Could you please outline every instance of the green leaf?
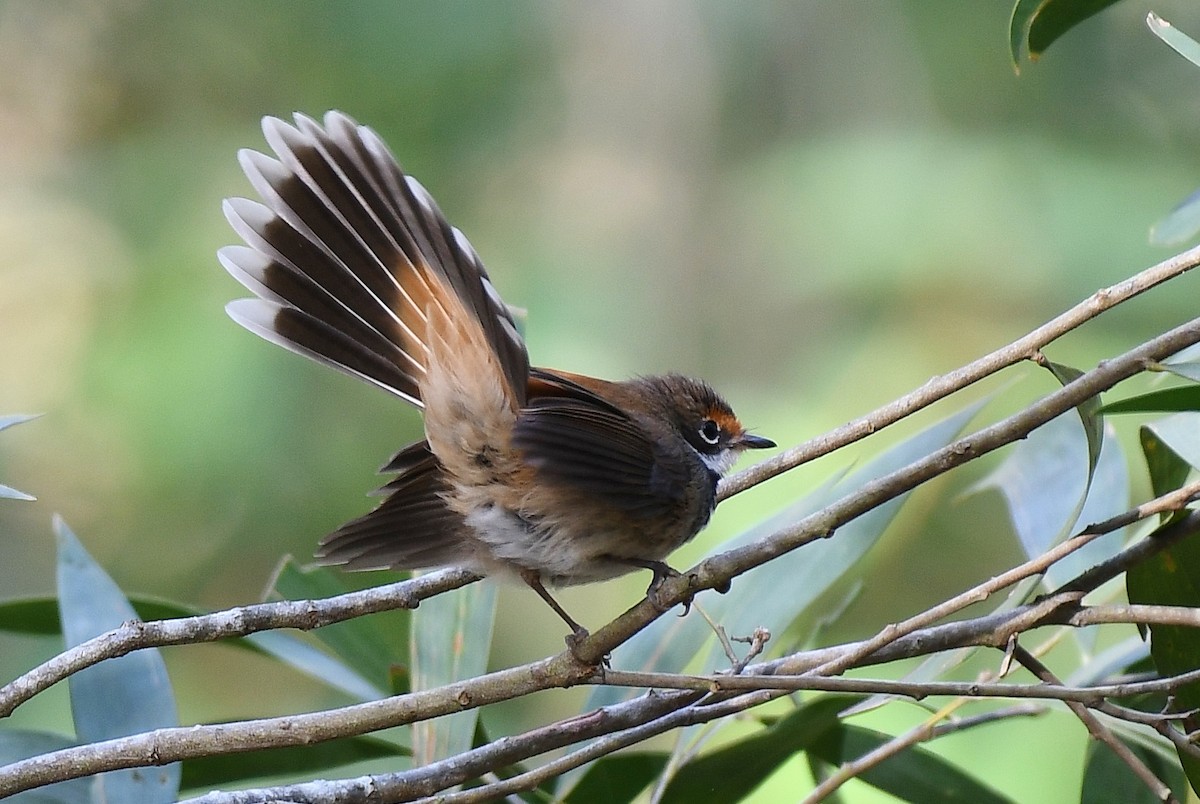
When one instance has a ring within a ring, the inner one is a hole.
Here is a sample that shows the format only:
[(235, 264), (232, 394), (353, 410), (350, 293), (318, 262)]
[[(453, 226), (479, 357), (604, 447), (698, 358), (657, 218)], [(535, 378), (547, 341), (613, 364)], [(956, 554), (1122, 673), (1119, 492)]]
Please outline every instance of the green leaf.
[[(412, 687), (418, 690), (428, 689), (479, 675), (485, 671), (490, 650), (497, 588), (492, 581), (474, 584), (422, 602), (412, 617), (411, 647)], [(413, 758), (419, 765), (464, 752), (471, 747), (479, 710), (473, 707), (465, 711), (413, 724)]]
[[(0, 768), (11, 763), (75, 746), (75, 742), (60, 735), (16, 729), (2, 729), (0, 733)], [(91, 801), (91, 779), (79, 778), (29, 790), (6, 799), (10, 804), (78, 804)]]
[[(901, 800), (921, 804), (1010, 804), (1011, 800), (932, 752), (918, 746), (914, 746), (857, 775), (860, 780)], [(839, 766), (869, 753), (892, 739), (889, 735), (850, 725), (843, 724), (825, 732), (810, 749), (811, 753), (833, 766)]]
[[(1104, 440), (1104, 424), (1100, 411), (1101, 406), (1099, 396), (1095, 395), (1087, 398), (1076, 407), (1087, 440), (1088, 470), (1089, 483), (1099, 458)], [(1044, 365), (1064, 387), (1083, 376), (1083, 372), (1075, 368), (1046, 360)]]
[[(1126, 575), (1127, 596), (1131, 604), (1200, 607), (1200, 539), (1190, 538), (1177, 543), (1129, 569)], [(1168, 676), (1190, 671), (1200, 666), (1200, 632), (1193, 628), (1167, 625), (1150, 625), (1151, 655), (1160, 676)], [(1178, 712), (1200, 707), (1200, 683), (1193, 683), (1175, 690), (1175, 705)], [(1193, 789), (1200, 789), (1200, 762), (1184, 752), (1179, 756)], [(1193, 717), (1184, 720), (1184, 726), (1190, 733), (1199, 725)]]
[(1189, 360), (1178, 360), (1172, 359), (1158, 364), (1159, 369), (1165, 370), (1190, 381), (1200, 383), (1200, 362)]
[[(1081, 804), (1160, 804), (1161, 800), (1149, 789), (1109, 747), (1093, 740), (1088, 742), (1080, 799)], [(1164, 761), (1162, 755), (1126, 741), (1127, 747), (1142, 760), (1155, 776), (1170, 787), (1180, 802), (1187, 799), (1187, 780), (1178, 764)]]
[[(1091, 477), (1086, 496), (1075, 520), (1063, 537), (1080, 530), (1093, 523), (1105, 521), (1127, 510), (1130, 504), (1130, 484), (1129, 467), (1121, 441), (1115, 437), (1106, 440)], [(1098, 537), (1048, 568), (1044, 575), (1050, 584), (1063, 583), (1094, 565), (1116, 554), (1125, 542), (1127, 530), (1119, 529)], [(1088, 653), (1094, 648), (1099, 629), (1075, 629), (1072, 633)]]
[[(974, 486), (973, 490), (996, 488), (1003, 496), (1024, 554), (1031, 558), (1042, 554), (1083, 525), (1107, 519), (1127, 509), (1129, 478), (1123, 451), (1117, 439), (1105, 439), (1100, 456), (1090, 470), (1082, 462), (1087, 444), (1076, 419), (1068, 413), (1050, 421), (1013, 446), (1004, 460), (996, 469)], [(1098, 538), (1047, 570), (1044, 583), (1053, 587), (1113, 552), (1123, 539), (1119, 531)]]
[[(1097, 401), (1093, 396), (1076, 408), (1077, 417), (1065, 413), (1041, 426), (1010, 449), (1004, 461), (972, 489), (997, 488), (1003, 495), (1020, 544), (1028, 557), (1039, 556), (1084, 525), (1110, 518), (1124, 510), (1128, 495), (1128, 474), (1119, 440), (1103, 438), (1105, 423), (1097, 414)], [(1022, 603), (1038, 584), (1054, 587), (1096, 561), (1111, 555), (1123, 540), (1121, 532), (1103, 535), (1055, 564), (1040, 578), (1015, 586), (1002, 606), (1009, 607)], [(943, 672), (968, 655), (969, 651), (955, 651), (943, 657), (930, 657), (921, 665), (920, 672)], [(1043, 363), (1064, 386), (1082, 375), (1071, 367), (1047, 361)], [(1086, 653), (1093, 649), (1097, 629), (1084, 629), (1073, 634)]]
[[(907, 493), (843, 525), (834, 537), (806, 544), (794, 560), (771, 561), (735, 579), (729, 594), (703, 599), (705, 610), (733, 636), (744, 636), (760, 625), (779, 635), (854, 566), (882, 534), (907, 499)], [(753, 543), (861, 488), (865, 484), (921, 458), (951, 442), (983, 405), (982, 401), (926, 429), (881, 454), (844, 479), (823, 486), (787, 508), (717, 547), (715, 553)], [(619, 649), (621, 667), (647, 671), (679, 672), (709, 645), (708, 667), (724, 660), (706, 622), (699, 615), (661, 617)], [(590, 694), (587, 707), (601, 707), (632, 697), (634, 691), (601, 685)], [(786, 595), (777, 593), (783, 587), (790, 591)]]
[(1192, 239), (1200, 228), (1200, 191), (1195, 191), (1170, 212), (1151, 227), (1150, 239), (1151, 245), (1168, 246), (1178, 245)]
[(312, 745), (270, 749), (252, 752), (201, 757), (184, 761), (181, 785), (182, 790), (207, 790), (265, 777), (290, 776), (310, 780), (320, 772), (367, 760), (410, 756), (408, 749), (377, 737), (361, 736)]
[(0, 498), (28, 501), (36, 500), (36, 497), (8, 486), (0, 484)]
[(670, 756), (662, 752), (635, 752), (611, 755), (589, 765), (577, 784), (573, 787), (564, 799), (565, 804), (612, 804), (632, 801), (660, 775)]
[(1010, 53), (1014, 67), (1019, 66), (1021, 53), (1025, 48), (1031, 61), (1036, 61), (1052, 43), (1081, 22), (1113, 4), (1117, 0), (1018, 0), (1010, 18), (1009, 33)]
[(1189, 385), (1163, 389), (1105, 404), (1100, 411), (1103, 415), (1129, 413), (1200, 411), (1200, 385)]
[(1010, 56), (1014, 69), (1019, 72), (1022, 54), (1026, 49), (1026, 39), (1030, 23), (1033, 15), (1041, 4), (1041, 0), (1017, 0), (1010, 15), (1009, 30), (1009, 42)]
[(857, 695), (823, 695), (801, 705), (785, 717), (781, 718), (768, 727), (704, 755), (684, 765), (668, 784), (660, 801), (664, 804), (688, 804), (701, 801), (734, 802), (744, 798), (792, 756), (810, 749), (832, 732), (838, 731), (839, 717), (844, 710), (863, 699)]
[[(31, 501), (36, 500), (36, 497), (6, 485), (0, 484), (0, 499), (10, 499), (26, 501)], [(22, 414), (0, 416), (0, 431), (21, 423), (37, 418), (39, 414), (32, 415)]]
[(279, 631), (265, 631), (235, 640), (229, 644), (242, 645), (272, 656), (299, 671), (359, 700), (376, 700), (386, 696), (386, 691), (374, 685), (345, 663), (297, 636)]
[(9, 415), (0, 416), (0, 432), (8, 428), (40, 417), (41, 414), (13, 414)]
[[(1181, 487), (1189, 476), (1192, 468), (1188, 462), (1161, 439), (1152, 426), (1142, 426), (1139, 430), (1139, 439), (1151, 483), (1154, 496), (1158, 497)], [(1174, 517), (1182, 515), (1182, 511), (1160, 513), (1160, 521), (1164, 522)]]
[(56, 599), (49, 597), (13, 599), (0, 602), (0, 630), (35, 635), (56, 635), (61, 633), (61, 628)]
[[(160, 652), (149, 648), (105, 661), (69, 677), (71, 707), (77, 738), (84, 744), (178, 725), (174, 697)], [(114, 582), (90, 556), (61, 518), (54, 518), (58, 541), (57, 584), (61, 621), (68, 648), (113, 629), (138, 616)], [(128, 802), (173, 802), (179, 786), (180, 770), (179, 764), (101, 773), (96, 780), (102, 800)]]
[(1181, 459), (1194, 468), (1200, 468), (1200, 413), (1186, 412), (1164, 417), (1143, 426)]
[(1092, 686), (1109, 682), (1115, 677), (1144, 671), (1151, 672), (1153, 667), (1149, 659), (1149, 651), (1147, 643), (1137, 635), (1131, 635), (1125, 639), (1088, 658), (1067, 677), (1065, 684), (1073, 687)]
[(1151, 11), (1147, 17), (1147, 24), (1151, 31), (1176, 52), (1196, 65), (1200, 67), (1200, 44)]
[[(376, 698), (385, 696), (391, 680), (393, 667), (405, 664), (407, 658), (400, 653), (401, 646), (406, 645), (409, 620), (409, 612), (386, 612), (366, 617), (358, 617), (314, 630), (313, 637), (325, 645), (351, 669), (367, 681), (374, 689)], [(272, 587), (279, 597), (290, 600), (321, 599), (346, 593), (349, 589), (343, 580), (343, 575), (325, 567), (301, 567), (289, 556), (280, 565), (276, 571)]]

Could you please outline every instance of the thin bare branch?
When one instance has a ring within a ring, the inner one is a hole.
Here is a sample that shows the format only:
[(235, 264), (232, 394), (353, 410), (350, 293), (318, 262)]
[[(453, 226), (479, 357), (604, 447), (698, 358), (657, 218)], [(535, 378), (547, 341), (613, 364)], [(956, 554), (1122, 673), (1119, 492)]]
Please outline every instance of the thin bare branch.
[(951, 702), (920, 724), (902, 735), (897, 735), (871, 751), (851, 761), (843, 763), (836, 771), (823, 780), (802, 800), (802, 804), (816, 804), (832, 795), (845, 783), (919, 743), (932, 739), (935, 733), (935, 727), (965, 703), (967, 699), (960, 699)]
[(1118, 530), (1136, 522), (1162, 513), (1180, 510), (1200, 496), (1200, 480), (1196, 480), (1176, 490), (1169, 492), (1103, 522), (1088, 525), (1079, 533), (1042, 554), (973, 587), (904, 621), (887, 626), (857, 649), (814, 669), (814, 673), (835, 674), (855, 664), (858, 660), (905, 635), (944, 619), (972, 605), (982, 602), (995, 593), (1012, 586), (1027, 578), (1042, 574), (1051, 566), (1102, 535)]
[[(590, 668), (576, 662), (569, 652), (553, 658), (436, 689), (325, 712), (228, 724), (163, 730), (56, 752), (0, 768), (0, 795), (107, 770), (161, 764), (186, 758), (236, 752), (271, 746), (296, 745), (359, 734), (516, 697), (551, 687), (602, 681)], [(1086, 702), (1153, 691), (1169, 691), (1200, 677), (1200, 673), (1157, 681), (1079, 689), (1038, 685), (1030, 688), (942, 682), (918, 684), (807, 675), (784, 675), (792, 668), (801, 673), (822, 663), (812, 657), (833, 656), (858, 647), (854, 645), (799, 654), (746, 668), (746, 676), (691, 676), (631, 674), (611, 670), (603, 674), (604, 683), (706, 692), (743, 693), (735, 699), (745, 706), (757, 705), (785, 693), (801, 689), (905, 695), (916, 699), (931, 695), (1051, 698)], [(1003, 645), (1016, 621), (1028, 628), (1062, 619), (1061, 600), (1050, 598), (1017, 609), (912, 633), (860, 660), (865, 664), (930, 653), (967, 644)], [(1141, 545), (1149, 543), (1159, 550), (1200, 527), (1200, 513), (1193, 513), (1128, 549), (1123, 554), (1150, 555)], [(547, 751), (536, 740), (508, 739), (504, 745), (518, 753)], [(634, 727), (661, 733), (674, 727), (673, 713)], [(456, 763), (454, 776), (444, 779), (442, 789), (480, 774), (456, 778), (470, 766)], [(686, 696), (661, 700), (687, 709), (695, 700)], [(563, 740), (574, 736), (575, 721), (568, 727), (553, 733)], [(728, 711), (734, 704), (706, 704), (705, 712)], [(1061, 597), (1069, 602), (1077, 600), (1080, 593), (1072, 590)], [(686, 716), (679, 724), (691, 725)]]
[[(1105, 725), (1083, 703), (1067, 700), (1065, 704), (1085, 726), (1090, 734), (1109, 748), (1158, 799), (1169, 804), (1179, 804), (1170, 787), (1163, 782)], [(1059, 685), (1061, 681), (1040, 660), (1019, 646), (1014, 653), (1016, 660), (1036, 676), (1048, 684)]]
[(1072, 626), (1081, 627), (1090, 625), (1119, 623), (1145, 625), (1173, 625), (1187, 627), (1200, 627), (1200, 609), (1178, 606), (1156, 605), (1131, 605), (1111, 604), (1083, 607), (1065, 618), (1065, 623)]
[(933, 739), (939, 737), (999, 721), (1008, 720), (1021, 717), (1039, 717), (1049, 712), (1049, 707), (1039, 704), (1026, 702), (1011, 705), (972, 715), (952, 719), (947, 722), (937, 724), (933, 730)]
[(1170, 692), (1200, 679), (1200, 669), (1186, 673), (1148, 681), (1128, 682), (1082, 687), (1074, 687), (1057, 684), (1018, 684), (995, 682), (904, 681), (887, 679), (804, 675), (762, 675), (746, 673), (738, 676), (701, 675), (643, 672), (638, 673), (610, 672), (609, 683), (629, 687), (702, 691), (714, 693), (726, 692), (776, 690), (791, 692), (812, 691), (894, 695), (920, 700), (933, 696), (976, 698), (998, 698), (1075, 701), (1092, 705), (1106, 698)]
[(0, 769), (0, 798), (49, 783), (117, 769), (154, 766), (197, 757), (230, 754), (266, 748), (303, 745), (376, 731), (445, 715), (555, 687), (569, 687), (586, 681), (595, 669), (580, 664), (567, 653), (524, 666), (492, 673), (464, 682), (331, 710), (233, 723), (170, 728), (60, 750), (15, 762)]
[[(852, 666), (875, 664), (962, 647), (985, 645), (1003, 648), (1004, 642), (988, 641), (1014, 633), (1013, 618), (1018, 617), (1028, 622), (1030, 607), (1040, 605), (1039, 600), (1021, 607), (916, 630), (885, 642), (875, 650), (867, 650), (879, 642), (878, 638), (786, 656), (767, 664), (777, 673), (811, 673), (815, 667), (844, 665), (846, 656), (853, 656)], [(1067, 605), (1049, 612), (1037, 625), (1063, 624), (1077, 609), (1072, 603), (1114, 577), (1161, 551), (1200, 531), (1200, 512), (1192, 512), (1131, 545), (1112, 557), (1082, 573), (1045, 598), (1065, 601)]]
[[(639, 680), (677, 690), (642, 697), (621, 726), (614, 718), (615, 707), (492, 744), (442, 764), (371, 780), (372, 791), (385, 781), (408, 784), (422, 771), (431, 794), (504, 765), (597, 735), (599, 741), (543, 767), (564, 767), (675, 728), (725, 717), (801, 688), (886, 693), (920, 698), (931, 695), (1049, 698), (1100, 706), (1105, 698), (1155, 686), (1168, 691), (1195, 679), (1189, 676), (1083, 689), (1053, 685), (909, 684), (818, 675), (964, 645), (1001, 645), (1015, 633), (1049, 623), (1081, 624), (1087, 617), (1171, 617), (1182, 623), (1186, 613), (1162, 607), (1120, 611), (1113, 606), (1079, 608), (1084, 593), (1200, 525), (1200, 515), (1192, 514), (1061, 587), (1055, 594), (1010, 611), (945, 625), (932, 624), (1004, 586), (1035, 574), (1083, 544), (1094, 532), (1091, 528), (1050, 553), (987, 582), (940, 607), (886, 630), (867, 642), (799, 654), (745, 668), (745, 675), (675, 676)], [(599, 681), (591, 666), (658, 617), (661, 609), (643, 601), (575, 647), (578, 660), (566, 654), (446, 687), (325, 712), (223, 725), (168, 729), (56, 752), (0, 768), (0, 795), (98, 772), (272, 746), (305, 744), (409, 723), (550, 688)], [(1199, 318), (1104, 363), (1018, 413), (884, 477), (760, 541), (711, 557), (659, 588), (659, 603), (679, 602), (701, 589), (725, 587), (732, 578), (817, 538), (827, 537), (847, 521), (937, 476), (1011, 442), (1150, 365), (1200, 341)], [(415, 606), (419, 587), (397, 586), (375, 599), (378, 589), (330, 600), (252, 606), (197, 618), (128, 625), (55, 658), (0, 690), (0, 716), (62, 678), (100, 660), (145, 647), (207, 641), (277, 627), (310, 628), (366, 612)], [(1198, 248), (1104, 291), (1022, 339), (834, 433), (730, 479), (721, 489), (726, 496), (894, 421), (1008, 365), (1035, 355), (1040, 346), (1106, 309), (1198, 264)], [(475, 580), (469, 573), (451, 571), (423, 577), (425, 595)], [(1177, 510), (1198, 493), (1191, 487), (1186, 497), (1160, 498), (1161, 510)], [(609, 673), (608, 681), (637, 686), (634, 674)], [(362, 610), (348, 608), (371, 599)], [(1150, 514), (1136, 510), (1132, 521)]]
[[(1200, 341), (1200, 319), (1195, 319), (1104, 363), (1010, 417), (967, 436), (903, 468), (869, 482), (851, 494), (761, 540), (710, 557), (679, 576), (664, 580), (656, 595), (660, 607), (681, 603), (702, 589), (724, 588), (737, 576), (814, 540), (831, 536), (839, 526), (945, 472), (1024, 437), (1039, 426), (1143, 370), (1148, 363), (1158, 361)], [(597, 662), (611, 650), (656, 619), (661, 609), (645, 600), (577, 645), (576, 654), (584, 661)]]
[(1043, 348), (1058, 338), (1114, 307), (1190, 270), (1200, 264), (1200, 247), (1196, 247), (1155, 265), (1123, 281), (1097, 291), (1077, 305), (1015, 341), (954, 371), (934, 378), (910, 393), (835, 430), (822, 435), (725, 479), (718, 492), (719, 499), (725, 499), (784, 472), (866, 437), (1005, 368), (1033, 357)]
[(262, 631), (286, 628), (309, 630), (367, 614), (399, 609), (414, 609), (422, 600), (479, 580), (479, 576), (461, 569), (449, 569), (401, 582), (376, 587), (321, 600), (281, 601), (244, 606), (204, 615), (148, 622), (132, 621), (65, 651), (0, 688), (0, 717), (7, 717), (21, 704), (74, 673), (103, 661), (145, 648), (200, 643), (245, 636)]

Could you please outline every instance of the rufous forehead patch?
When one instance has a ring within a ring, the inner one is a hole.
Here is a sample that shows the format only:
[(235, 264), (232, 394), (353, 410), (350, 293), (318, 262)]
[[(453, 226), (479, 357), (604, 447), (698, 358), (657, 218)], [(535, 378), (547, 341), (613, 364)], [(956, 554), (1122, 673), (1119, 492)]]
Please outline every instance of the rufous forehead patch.
[(714, 421), (723, 431), (732, 435), (739, 435), (744, 429), (737, 417), (727, 410), (716, 408), (710, 408), (706, 415)]

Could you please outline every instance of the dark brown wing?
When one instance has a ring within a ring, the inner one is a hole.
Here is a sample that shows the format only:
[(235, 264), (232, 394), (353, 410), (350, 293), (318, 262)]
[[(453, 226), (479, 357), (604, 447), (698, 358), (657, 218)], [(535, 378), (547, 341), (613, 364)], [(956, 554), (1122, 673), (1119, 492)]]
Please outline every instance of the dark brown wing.
[(392, 568), (397, 569), (417, 569), (464, 563), (470, 556), (463, 537), (466, 527), (461, 517), (447, 507), (442, 497), (447, 488), (441, 467), (430, 451), (427, 442), (420, 441), (399, 452), (381, 471), (399, 474), (376, 493), (389, 495), (379, 506), (367, 514), (342, 526), (322, 540), (316, 555), (320, 563), (344, 566), (356, 570)]
[(297, 113), (294, 126), (276, 118), (264, 118), (263, 131), (278, 160), (253, 151), (242, 151), (238, 159), (265, 205), (239, 198), (225, 201), (226, 218), (248, 245), (223, 248), (218, 257), (229, 272), (260, 298), (234, 301), (227, 309), (232, 318), (269, 341), (366, 380), (421, 406), (420, 382), (425, 372), (427, 311), (439, 296), (432, 283), (449, 287), (478, 322), (518, 400), (523, 400), (528, 377), (528, 355), (508, 310), (493, 287), (477, 255), (461, 232), (450, 225), (422, 186), (403, 172), (378, 135), (338, 112), (328, 112), (323, 125)]
[[(688, 474), (686, 465), (664, 460), (651, 435), (630, 416), (582, 386), (551, 373), (534, 369), (532, 388), (537, 388), (544, 395), (532, 396), (518, 418), (513, 434), (513, 446), (521, 452), (523, 459), (537, 470), (539, 482), (561, 485), (601, 499), (613, 507), (636, 515), (649, 517), (663, 514), (685, 497)], [(562, 395), (546, 395), (550, 388), (556, 388)]]

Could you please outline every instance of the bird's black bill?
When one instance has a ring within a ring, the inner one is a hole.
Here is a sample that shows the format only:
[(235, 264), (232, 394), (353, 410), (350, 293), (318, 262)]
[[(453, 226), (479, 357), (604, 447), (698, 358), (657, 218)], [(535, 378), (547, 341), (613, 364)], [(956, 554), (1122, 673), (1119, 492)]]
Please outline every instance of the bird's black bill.
[(738, 438), (738, 446), (748, 449), (756, 449), (773, 448), (777, 446), (775, 442), (767, 438), (753, 434), (745, 433)]

